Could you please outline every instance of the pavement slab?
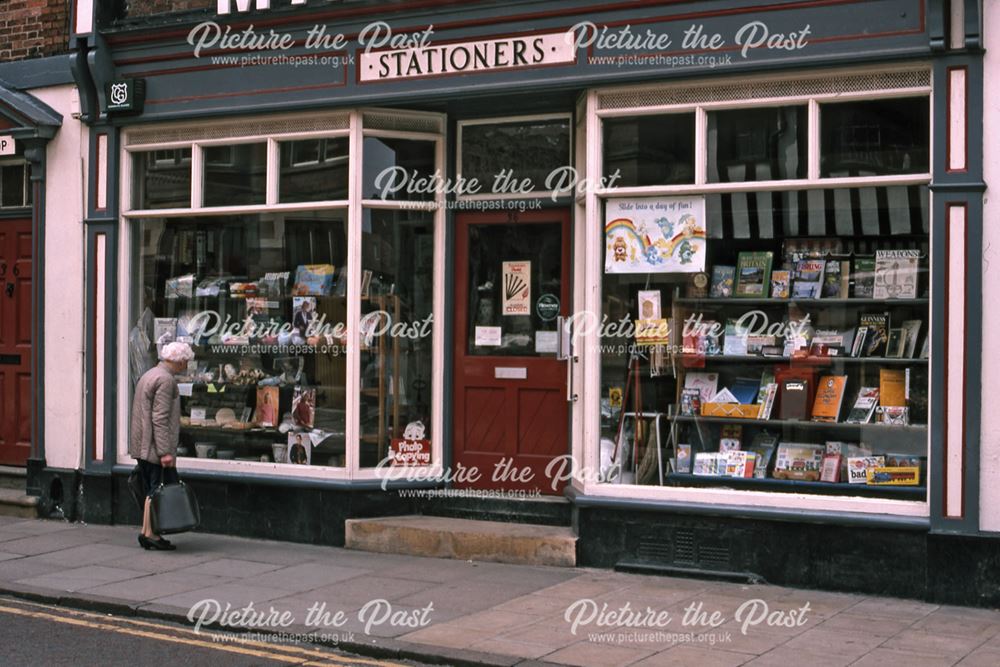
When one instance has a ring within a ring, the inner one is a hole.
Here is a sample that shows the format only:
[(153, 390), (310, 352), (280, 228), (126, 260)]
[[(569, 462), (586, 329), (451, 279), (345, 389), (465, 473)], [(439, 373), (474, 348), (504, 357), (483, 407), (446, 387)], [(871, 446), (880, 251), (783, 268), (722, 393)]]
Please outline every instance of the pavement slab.
[[(633, 574), (601, 570), (442, 560), (198, 533), (173, 536), (175, 552), (143, 551), (135, 542), (135, 526), (97, 526), (20, 519), (0, 522), (0, 589), (20, 596), (129, 614), (169, 617), (191, 627), (186, 617), (193, 604), (212, 599), (222, 608), (288, 613), (292, 620), (288, 631), (333, 634), (359, 651), (427, 656), (445, 664), (544, 665), (603, 665), (722, 667), (752, 666), (879, 667), (902, 664), (912, 667), (1000, 665), (1000, 612), (865, 595)], [(761, 620), (744, 628), (735, 611), (752, 603), (778, 613), (809, 606), (800, 624)], [(330, 615), (341, 612), (343, 620), (334, 626), (306, 624), (308, 610), (319, 606)], [(385, 610), (385, 618), (368, 626), (374, 609)], [(668, 621), (659, 626), (649, 620), (664, 611)], [(721, 622), (714, 626), (706, 621), (716, 611)], [(424, 624), (416, 620), (431, 605)], [(696, 623), (684, 616), (699, 611)]]

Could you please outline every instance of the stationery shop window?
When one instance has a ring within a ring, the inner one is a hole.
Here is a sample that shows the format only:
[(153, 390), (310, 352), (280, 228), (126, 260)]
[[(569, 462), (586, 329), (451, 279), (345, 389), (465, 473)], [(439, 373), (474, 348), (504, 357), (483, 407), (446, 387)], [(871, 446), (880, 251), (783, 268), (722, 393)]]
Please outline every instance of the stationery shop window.
[(430, 212), (401, 210), (365, 209), (363, 215), (360, 344), (360, 468), (372, 468), (388, 458), (396, 465), (431, 464), (431, 422), (433, 330), (434, 216)]
[(431, 141), (365, 136), (363, 144), (362, 190), (364, 199), (391, 201), (433, 201), (436, 196), (435, 174), (436, 170), (436, 153), (435, 142)]
[[(607, 483), (695, 487), (714, 486), (752, 490), (925, 500), (928, 444), (929, 216), (927, 185), (898, 185), (875, 180), (861, 187), (807, 189), (611, 198), (604, 200), (605, 239), (602, 317), (629, 325), (601, 330), (601, 476)], [(927, 97), (821, 106), (823, 175), (828, 177), (928, 172), (929, 108)], [(741, 182), (804, 178), (808, 131), (804, 107), (708, 113), (706, 165), (710, 182)], [(605, 122), (605, 144), (613, 156), (625, 151), (607, 143), (617, 134)], [(658, 182), (665, 182), (659, 161), (651, 163)], [(622, 164), (606, 159), (605, 170)], [(650, 182), (640, 174), (633, 181)]]
[(158, 348), (172, 340), (193, 344), (197, 356), (180, 377), (182, 421), (179, 456), (264, 462), (285, 466), (345, 466), (347, 216), (345, 211), (152, 219), (136, 221), (134, 237), (137, 279), (133, 296), (134, 324), (128, 338), (131, 382), (155, 363)]

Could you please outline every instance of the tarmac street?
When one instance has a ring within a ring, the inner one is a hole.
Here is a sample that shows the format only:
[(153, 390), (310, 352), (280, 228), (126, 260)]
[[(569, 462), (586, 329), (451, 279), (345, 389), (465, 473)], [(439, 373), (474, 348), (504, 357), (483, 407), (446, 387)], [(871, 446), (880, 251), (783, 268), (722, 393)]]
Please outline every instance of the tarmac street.
[(137, 544), (135, 527), (88, 525), (0, 516), (0, 636), (4, 665), (108, 665), (181, 661), (191, 665), (381, 665), (386, 664), (640, 666), (915, 666), (1000, 666), (1000, 612), (854, 594), (632, 574), (583, 568), (526, 566), (424, 558), (197, 533), (173, 536), (176, 552), (143, 551)]

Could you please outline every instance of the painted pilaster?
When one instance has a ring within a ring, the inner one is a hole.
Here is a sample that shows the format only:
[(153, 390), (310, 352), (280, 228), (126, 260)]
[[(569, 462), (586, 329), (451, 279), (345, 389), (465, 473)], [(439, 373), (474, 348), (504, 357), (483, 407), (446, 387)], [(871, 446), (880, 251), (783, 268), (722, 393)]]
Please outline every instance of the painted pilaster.
[(980, 530), (980, 433), (983, 380), (990, 375), (984, 368), (983, 331), (983, 190), (983, 62), (978, 29), (969, 30), (969, 25), (978, 25), (979, 10), (977, 2), (943, 2), (944, 24), (941, 54), (934, 62), (932, 199), (933, 217), (931, 288), (932, 295), (930, 508), (932, 532), (974, 534)]

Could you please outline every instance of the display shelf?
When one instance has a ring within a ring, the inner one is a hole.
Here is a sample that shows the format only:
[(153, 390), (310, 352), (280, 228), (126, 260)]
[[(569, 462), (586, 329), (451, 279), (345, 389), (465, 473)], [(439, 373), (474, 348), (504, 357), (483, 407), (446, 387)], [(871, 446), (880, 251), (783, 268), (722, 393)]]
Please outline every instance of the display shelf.
[(792, 303), (811, 306), (824, 306), (833, 305), (852, 306), (913, 306), (926, 305), (930, 302), (928, 298), (901, 299), (844, 298), (799, 299), (793, 298), (752, 298), (730, 297), (679, 297), (674, 299), (675, 304), (689, 305), (695, 304), (732, 305), (779, 305)]
[(925, 485), (915, 486), (879, 486), (860, 484), (838, 483), (776, 479), (770, 478), (740, 478), (714, 475), (710, 476), (685, 473), (669, 473), (666, 477), (666, 486), (686, 486), (724, 488), (792, 493), (805, 492), (820, 495), (879, 497), (908, 500), (926, 500), (927, 490)]
[(272, 437), (279, 437), (284, 438), (286, 434), (281, 434), (279, 430), (275, 428), (232, 429), (228, 429), (218, 426), (208, 426), (182, 425), (181, 430), (192, 434), (199, 433), (207, 435), (250, 436), (261, 437), (265, 436)]
[(700, 368), (708, 364), (723, 363), (735, 364), (744, 363), (770, 363), (794, 366), (798, 364), (820, 366), (838, 363), (855, 364), (894, 365), (925, 365), (930, 361), (926, 358), (867, 357), (830, 356), (826, 357), (772, 357), (757, 355), (706, 355), (680, 354), (683, 362), (704, 360), (705, 363), (697, 367), (685, 365), (684, 368)]
[(803, 420), (789, 420), (771, 419), (765, 420), (722, 417), (676, 415), (669, 418), (679, 423), (695, 423), (740, 424), (767, 426), (778, 428), (794, 428), (814, 430), (848, 430), (869, 429), (894, 433), (900, 432), (918, 434), (927, 432), (927, 424), (901, 425), (889, 425), (877, 423), (858, 424), (841, 422), (818, 422)]

